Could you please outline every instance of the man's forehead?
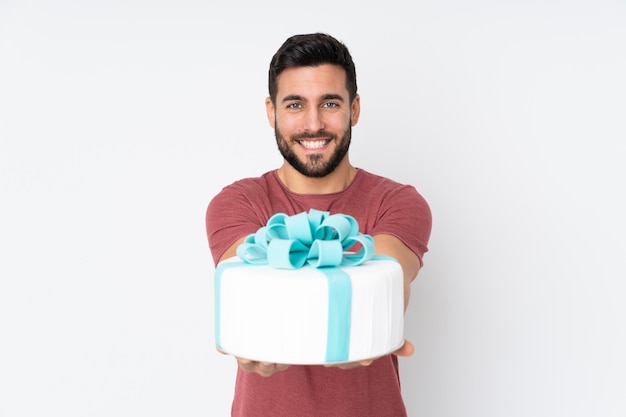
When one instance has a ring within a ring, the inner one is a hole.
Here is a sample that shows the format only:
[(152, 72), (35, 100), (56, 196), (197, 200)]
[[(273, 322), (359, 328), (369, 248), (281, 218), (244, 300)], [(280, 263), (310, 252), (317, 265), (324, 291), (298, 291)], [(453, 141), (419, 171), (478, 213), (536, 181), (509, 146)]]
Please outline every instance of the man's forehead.
[(281, 99), (286, 96), (299, 96), (310, 99), (323, 97), (329, 95), (348, 96), (348, 91), (346, 85), (346, 73), (344, 69), (338, 65), (326, 64), (310, 67), (294, 67), (284, 70), (277, 78), (277, 98)]

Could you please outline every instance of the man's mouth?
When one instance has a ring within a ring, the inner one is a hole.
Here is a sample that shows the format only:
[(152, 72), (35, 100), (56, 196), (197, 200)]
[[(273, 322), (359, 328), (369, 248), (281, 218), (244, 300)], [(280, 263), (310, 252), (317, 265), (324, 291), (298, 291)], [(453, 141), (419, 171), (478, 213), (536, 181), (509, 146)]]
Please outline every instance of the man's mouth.
[(320, 149), (330, 142), (330, 140), (299, 140), (298, 143), (302, 146), (307, 149)]

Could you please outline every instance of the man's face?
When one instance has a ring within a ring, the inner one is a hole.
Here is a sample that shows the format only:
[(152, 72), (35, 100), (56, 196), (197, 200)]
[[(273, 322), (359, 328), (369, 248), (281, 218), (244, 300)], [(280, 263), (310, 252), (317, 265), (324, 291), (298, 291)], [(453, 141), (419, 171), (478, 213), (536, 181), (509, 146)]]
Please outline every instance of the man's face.
[(348, 153), (351, 137), (351, 127), (357, 124), (360, 109), (358, 96), (350, 104), (345, 72), (340, 66), (326, 64), (316, 67), (300, 67), (288, 69), (281, 73), (278, 79), (278, 88), (275, 107), (269, 98), (266, 101), (269, 122), (274, 128), (278, 147), (285, 160), (299, 172), (307, 177), (323, 177), (332, 172)]

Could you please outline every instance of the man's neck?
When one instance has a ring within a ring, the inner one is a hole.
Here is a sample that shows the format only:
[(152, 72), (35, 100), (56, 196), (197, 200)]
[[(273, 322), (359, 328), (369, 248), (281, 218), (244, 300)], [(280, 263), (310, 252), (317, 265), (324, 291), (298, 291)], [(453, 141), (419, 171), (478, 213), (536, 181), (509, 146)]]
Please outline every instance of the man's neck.
[(295, 170), (292, 166), (285, 162), (277, 171), (278, 176), (281, 181), (290, 191), (300, 194), (329, 194), (342, 191), (348, 187), (352, 182), (358, 170), (350, 164), (346, 157), (332, 173), (324, 177), (318, 178), (312, 177), (308, 177)]

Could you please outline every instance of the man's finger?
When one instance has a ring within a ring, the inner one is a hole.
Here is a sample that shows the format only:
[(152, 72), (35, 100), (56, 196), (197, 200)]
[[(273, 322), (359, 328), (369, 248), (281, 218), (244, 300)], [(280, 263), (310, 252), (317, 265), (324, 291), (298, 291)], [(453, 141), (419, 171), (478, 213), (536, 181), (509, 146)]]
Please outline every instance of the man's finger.
[(415, 349), (413, 344), (410, 341), (406, 340), (402, 347), (401, 347), (393, 353), (397, 355), (398, 356), (403, 356), (405, 357), (410, 356), (414, 353)]

